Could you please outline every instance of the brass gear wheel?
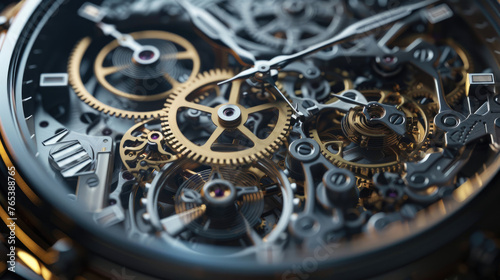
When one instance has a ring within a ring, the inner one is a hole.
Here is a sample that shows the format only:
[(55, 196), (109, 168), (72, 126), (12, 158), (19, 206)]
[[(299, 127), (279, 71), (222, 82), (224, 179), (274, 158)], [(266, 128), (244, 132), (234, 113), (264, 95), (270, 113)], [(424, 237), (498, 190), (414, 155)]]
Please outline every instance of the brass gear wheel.
[[(357, 107), (351, 109), (347, 115), (337, 111), (328, 111), (321, 114), (314, 120), (309, 131), (310, 137), (320, 144), (323, 155), (330, 161), (339, 167), (348, 169), (361, 178), (370, 179), (373, 174), (381, 172), (398, 172), (402, 170), (404, 161), (412, 161), (420, 159), (428, 143), (428, 138), (433, 132), (432, 122), (422, 108), (410, 98), (403, 96), (396, 92), (389, 92), (377, 90), (360, 91), (370, 100), (398, 106), (407, 116), (409, 125), (407, 134), (400, 141), (395, 141), (388, 135), (383, 139), (383, 129), (372, 127), (370, 133), (370, 127), (360, 121), (353, 124), (353, 121), (359, 120)], [(379, 144), (376, 149), (366, 149), (362, 147), (364, 142), (369, 143), (373, 142)], [(352, 126), (348, 128), (343, 127), (347, 121)], [(359, 139), (358, 143), (354, 143), (352, 139)], [(352, 133), (352, 135), (345, 135), (345, 133)], [(354, 131), (360, 132), (354, 135)]]
[(162, 166), (177, 159), (177, 156), (171, 153), (166, 145), (166, 142), (161, 131), (160, 121), (157, 119), (153, 119), (138, 123), (129, 129), (122, 138), (120, 142), (120, 157), (126, 169), (135, 177), (139, 179), (143, 179), (146, 178), (155, 171), (159, 171)]
[[(134, 61), (130, 51), (120, 46), (116, 39), (101, 49), (94, 60), (93, 67), (95, 77), (100, 85), (113, 96), (125, 101), (131, 101), (135, 104), (147, 104), (147, 108), (142, 111), (131, 110), (116, 107), (100, 100), (88, 91), (82, 79), (81, 67), (85, 56), (91, 47), (92, 41), (90, 37), (83, 38), (75, 47), (68, 62), (69, 82), (80, 99), (93, 108), (106, 114), (117, 117), (142, 120), (160, 116), (163, 112), (162, 109), (150, 109), (152, 102), (166, 99), (168, 95), (178, 88), (190, 82), (199, 72), (201, 62), (195, 47), (184, 38), (175, 34), (163, 31), (142, 31), (129, 34), (137, 41), (143, 41), (156, 46), (160, 52), (159, 62), (153, 65), (137, 65)], [(133, 81), (134, 85), (138, 82), (143, 86), (139, 95), (128, 92), (134, 89), (126, 86), (127, 81)], [(181, 73), (177, 64), (185, 60), (189, 66), (189, 74)], [(123, 78), (119, 84), (114, 85), (110, 78), (120, 74)], [(155, 81), (154, 85), (149, 81)]]
[[(190, 158), (201, 163), (220, 165), (238, 165), (251, 163), (259, 158), (270, 157), (285, 140), (290, 128), (291, 110), (285, 101), (276, 99), (268, 87), (263, 84), (251, 85), (243, 80), (236, 80), (226, 86), (217, 86), (218, 82), (234, 77), (234, 71), (217, 69), (199, 74), (192, 83), (177, 90), (168, 97), (165, 107), (165, 113), (162, 119), (162, 128), (169, 145), (183, 156)], [(185, 130), (181, 129), (182, 120), (180, 119), (185, 112), (201, 113), (207, 121), (208, 126), (212, 128), (201, 143), (192, 137), (188, 137), (185, 132), (194, 130), (190, 126)], [(249, 122), (257, 117), (266, 124), (257, 128), (250, 129), (248, 126)], [(212, 104), (207, 104), (208, 100), (213, 100)]]

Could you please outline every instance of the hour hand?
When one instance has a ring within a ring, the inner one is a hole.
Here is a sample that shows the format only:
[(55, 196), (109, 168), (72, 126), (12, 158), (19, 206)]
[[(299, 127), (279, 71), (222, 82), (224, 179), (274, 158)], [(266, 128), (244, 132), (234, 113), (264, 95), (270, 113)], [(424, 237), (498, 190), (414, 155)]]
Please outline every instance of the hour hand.
[[(122, 33), (117, 29), (115, 25), (105, 23), (102, 21), (107, 14), (107, 10), (92, 3), (86, 2), (81, 7), (78, 12), (79, 16), (96, 23), (97, 27), (100, 28), (105, 35), (115, 38), (120, 46), (130, 49), (134, 53), (133, 56), (136, 62), (142, 65), (148, 65), (157, 61), (160, 59), (160, 50), (154, 46), (148, 45), (143, 45), (138, 42), (129, 34)], [(142, 58), (145, 53), (151, 53), (151, 58), (147, 59)]]
[(181, 6), (186, 10), (190, 17), (193, 24), (212, 40), (219, 41), (228, 47), (240, 62), (247, 65), (255, 65), (256, 59), (252, 53), (240, 47), (234, 40), (235, 35), (233, 31), (227, 27), (211, 14), (204, 9), (198, 7), (185, 0), (176, 0), (180, 6)]

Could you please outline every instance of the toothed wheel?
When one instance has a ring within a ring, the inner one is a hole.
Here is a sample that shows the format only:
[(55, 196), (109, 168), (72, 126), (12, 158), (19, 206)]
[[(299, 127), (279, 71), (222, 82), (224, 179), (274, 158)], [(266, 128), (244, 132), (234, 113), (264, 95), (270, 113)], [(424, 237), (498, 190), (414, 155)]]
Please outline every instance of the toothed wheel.
[[(186, 159), (167, 166), (155, 178), (148, 189), (147, 195), (143, 201), (147, 209), (147, 219), (165, 240), (173, 238), (184, 240), (189, 240), (189, 244), (176, 243), (184, 248), (198, 251), (213, 254), (213, 243), (236, 250), (236, 255), (253, 252), (248, 250), (239, 251), (243, 248), (247, 249), (268, 244), (278, 244), (280, 236), (287, 227), (292, 209), (292, 191), (289, 183), (284, 174), (273, 166), (272, 162), (265, 160), (255, 164), (243, 167), (228, 167), (204, 165)], [(211, 247), (203, 247), (211, 243)]]
[[(175, 34), (163, 31), (142, 31), (129, 34), (138, 42), (152, 46), (158, 53), (148, 50), (142, 51), (137, 58), (132, 51), (121, 46), (116, 39), (103, 47), (88, 37), (81, 40), (74, 49), (68, 64), (69, 81), (73, 89), (81, 100), (95, 109), (109, 115), (123, 118), (144, 119), (159, 117), (162, 113), (162, 108), (157, 106), (171, 93), (178, 88), (190, 82), (199, 72), (201, 62), (198, 53), (192, 44), (182, 37)], [(90, 78), (82, 76), (82, 70), (89, 61), (93, 66), (94, 73)], [(94, 88), (91, 92), (90, 88)]]
[(274, 48), (281, 48), (283, 53), (287, 53), (313, 45), (328, 38), (337, 31), (340, 26), (343, 19), (342, 15), (344, 11), (344, 7), (340, 1), (318, 1), (296, 0), (279, 0), (270, 2), (268, 1), (259, 0), (257, 1), (246, 1), (242, 2), (242, 17), (248, 32), (254, 39)]
[(217, 86), (218, 82), (234, 77), (234, 72), (229, 70), (213, 70), (201, 74), (190, 84), (174, 92), (167, 100), (165, 107), (165, 115), (162, 119), (162, 126), (165, 137), (171, 147), (182, 155), (201, 163), (224, 165), (240, 165), (254, 162), (259, 158), (270, 157), (283, 142), (288, 133), (290, 125), (291, 111), (286, 102), (274, 96), (265, 84), (250, 85), (246, 80), (236, 80), (227, 85)]
[(362, 92), (368, 100), (399, 106), (406, 115), (408, 122), (408, 132), (401, 138), (395, 138), (396, 136), (381, 125), (371, 125), (366, 122), (364, 116), (360, 111), (360, 107), (354, 107), (346, 114), (335, 111), (328, 111), (321, 114), (312, 122), (309, 136), (319, 143), (324, 156), (339, 167), (349, 169), (362, 178), (370, 178), (373, 174), (383, 172), (398, 172), (402, 170), (404, 162), (417, 160), (421, 158), (421, 153), (427, 145), (429, 135), (433, 133), (432, 121), (418, 104), (410, 98), (403, 96), (396, 92), (388, 92), (377, 90), (367, 90)]
[(165, 142), (161, 129), (160, 123), (158, 119), (154, 119), (139, 123), (130, 128), (122, 138), (120, 142), (120, 157), (126, 169), (137, 178), (147, 178), (155, 171), (159, 171), (162, 166), (177, 159), (177, 156), (172, 154)]

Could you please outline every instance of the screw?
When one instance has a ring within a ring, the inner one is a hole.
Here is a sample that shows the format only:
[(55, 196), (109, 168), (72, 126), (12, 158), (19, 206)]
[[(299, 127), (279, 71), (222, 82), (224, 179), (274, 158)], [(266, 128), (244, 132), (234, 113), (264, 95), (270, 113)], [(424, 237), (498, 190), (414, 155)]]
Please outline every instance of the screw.
[(305, 156), (309, 155), (313, 153), (314, 148), (310, 146), (310, 145), (306, 143), (301, 143), (303, 144), (298, 145), (296, 149), (299, 154)]
[(315, 69), (311, 68), (307, 70), (307, 74), (310, 75), (315, 75), (317, 73)]
[(299, 221), (299, 225), (302, 230), (309, 231), (314, 227), (314, 220), (312, 218), (308, 217), (304, 217)]
[(444, 122), (445, 125), (451, 127), (456, 126), (457, 124), (457, 122), (456, 118), (452, 116), (447, 116), (449, 117), (445, 117)]
[(338, 185), (342, 185), (346, 183), (347, 182), (347, 178), (345, 174), (339, 172), (335, 172), (330, 178), (330, 180), (333, 184)]
[(347, 93), (343, 94), (344, 97), (349, 98), (353, 100), (357, 99), (356, 98), (356, 94), (353, 92), (345, 92)]
[(96, 177), (92, 177), (87, 180), (87, 185), (90, 187), (94, 187), (98, 186), (99, 182), (99, 179)]
[(394, 114), (389, 117), (389, 121), (390, 123), (395, 125), (399, 125), (403, 124), (404, 120), (404, 118), (399, 114)]
[(132, 175), (131, 173), (127, 171), (122, 174), (122, 178), (126, 180), (130, 180), (134, 179), (133, 173)]

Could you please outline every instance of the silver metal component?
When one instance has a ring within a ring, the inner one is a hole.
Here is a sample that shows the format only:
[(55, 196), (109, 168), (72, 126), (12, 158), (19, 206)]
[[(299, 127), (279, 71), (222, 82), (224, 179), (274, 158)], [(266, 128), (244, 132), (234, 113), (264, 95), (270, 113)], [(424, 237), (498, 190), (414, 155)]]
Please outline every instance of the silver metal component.
[(487, 101), (473, 113), (459, 122), (452, 120), (450, 124), (456, 124), (446, 131), (446, 146), (452, 148), (459, 148), (485, 136), (490, 135), (491, 139), (493, 145), (498, 146), (500, 145), (500, 105), (497, 100), (500, 99), (497, 97), (489, 96)]
[(484, 99), (488, 93), (495, 93), (495, 78), (493, 73), (468, 73), (466, 81), (466, 96), (474, 96), (479, 99)]
[(432, 25), (450, 18), (453, 16), (453, 12), (450, 7), (446, 4), (442, 4), (435, 7), (426, 10), (425, 14), (427, 18)]
[(192, 4), (186, 0), (177, 0), (178, 3), (186, 10), (190, 17), (193, 24), (209, 37), (214, 40), (219, 40), (225, 44), (242, 62), (251, 65), (255, 64), (256, 59), (252, 53), (244, 49), (236, 43), (235, 38), (236, 36), (233, 30), (226, 27), (218, 20), (207, 11)]
[(219, 108), (217, 113), (220, 120), (225, 124), (230, 124), (235, 122), (241, 118), (241, 109), (237, 106), (233, 104), (228, 104), (224, 105)]
[(141, 48), (140, 51), (134, 51), (133, 56), (134, 62), (135, 62), (142, 65), (148, 65), (152, 64), (156, 62), (160, 59), (160, 52), (157, 47), (151, 46), (142, 46), (142, 50)]
[(42, 73), (40, 79), (40, 87), (60, 87), (67, 86), (68, 84), (68, 74), (66, 73)]
[[(377, 102), (370, 102), (366, 103), (360, 102), (342, 95), (336, 95), (334, 96), (345, 102), (350, 103), (364, 107), (363, 112), (368, 122), (377, 123), (383, 124), (392, 130), (399, 135), (403, 136), (406, 132), (406, 115), (402, 111), (398, 110), (395, 106), (384, 104)], [(348, 92), (355, 92), (353, 89)]]
[(376, 123), (380, 123), (384, 125), (389, 128), (397, 134), (403, 136), (406, 132), (406, 116), (403, 112), (399, 110), (394, 106), (380, 103), (376, 102), (369, 102), (364, 108), (363, 112), (368, 122)]
[(304, 115), (306, 119), (314, 115), (318, 114), (323, 110), (329, 109), (333, 109), (338, 110), (342, 112), (348, 112), (352, 108), (356, 106), (363, 106), (369, 102), (366, 99), (363, 94), (358, 91), (354, 90), (348, 90), (336, 95), (332, 95), (333, 97), (337, 97), (341, 96), (338, 101), (333, 102), (328, 104), (324, 104), (320, 103), (313, 99), (307, 98), (292, 98), (295, 105), (296, 103), (296, 108)]
[(109, 200), (111, 203), (99, 212), (94, 213), (94, 219), (97, 223), (103, 225), (101, 226), (108, 227), (117, 224), (125, 220), (125, 212), (122, 206), (121, 196), (132, 189), (132, 185), (135, 183), (135, 179), (130, 180), (127, 178), (133, 178), (133, 175), (128, 176), (127, 171), (122, 171), (119, 175), (116, 189), (109, 195)]
[(107, 203), (107, 196), (109, 185), (109, 180), (112, 172), (113, 164), (113, 140), (109, 137), (92, 137), (74, 132), (65, 129), (54, 136), (42, 142), (44, 146), (67, 144), (64, 146), (54, 148), (50, 153), (51, 158), (63, 177), (79, 177), (76, 194), (77, 200), (86, 206), (86, 210), (92, 212), (99, 212)]
[(433, 186), (443, 186), (447, 184), (452, 184), (457, 174), (466, 163), (471, 154), (472, 149), (468, 149), (460, 156), (448, 150), (444, 150), (443, 152), (429, 154), (422, 160), (418, 162), (405, 162), (406, 172), (404, 179), (407, 185), (412, 189), (419, 190), (426, 189)]
[(245, 70), (231, 78), (217, 84), (220, 85), (230, 82), (237, 79), (247, 78), (254, 75), (259, 72), (268, 71), (271, 69), (281, 69), (290, 63), (317, 52), (325, 48), (359, 37), (364, 37), (377, 30), (385, 26), (407, 17), (419, 10), (439, 1), (437, 0), (429, 0), (393, 9), (359, 21), (346, 28), (331, 38), (294, 54), (277, 56), (267, 62), (262, 60), (256, 61), (254, 67)]
[(96, 5), (89, 2), (85, 2), (78, 11), (79, 16), (94, 22), (96, 23), (101, 22), (104, 17), (106, 17), (107, 11), (106, 9), (100, 8), (102, 7)]
[(161, 223), (164, 229), (168, 234), (172, 236), (176, 236), (186, 229), (187, 225), (195, 220), (199, 217), (204, 214), (206, 207), (204, 205), (196, 208), (190, 209), (184, 212), (162, 219)]

